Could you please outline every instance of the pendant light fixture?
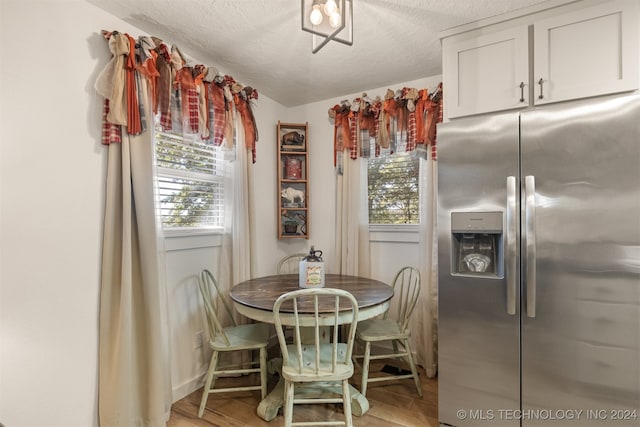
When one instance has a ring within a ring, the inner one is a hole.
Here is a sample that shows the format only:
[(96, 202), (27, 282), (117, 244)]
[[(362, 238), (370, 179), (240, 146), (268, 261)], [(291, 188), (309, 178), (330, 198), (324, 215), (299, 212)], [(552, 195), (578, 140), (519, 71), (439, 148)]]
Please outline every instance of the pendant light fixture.
[(316, 53), (331, 40), (332, 40), (348, 45), (353, 45), (353, 29), (352, 0), (301, 0), (301, 12), (302, 30), (312, 33), (312, 53)]

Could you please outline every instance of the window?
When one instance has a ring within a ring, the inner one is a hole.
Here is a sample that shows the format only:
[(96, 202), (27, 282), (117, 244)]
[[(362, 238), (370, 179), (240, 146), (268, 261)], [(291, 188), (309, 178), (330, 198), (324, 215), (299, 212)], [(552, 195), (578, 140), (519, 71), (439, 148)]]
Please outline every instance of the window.
[(420, 161), (419, 157), (410, 153), (387, 156), (368, 159), (368, 190), (369, 224), (419, 224), (420, 220), (419, 199), (419, 177)]
[(157, 182), (159, 194), (159, 212), (164, 231), (179, 232), (210, 231), (223, 228), (224, 212), (223, 171), (222, 152), (220, 148), (205, 144), (194, 135), (193, 137), (160, 132), (156, 132), (156, 148)]

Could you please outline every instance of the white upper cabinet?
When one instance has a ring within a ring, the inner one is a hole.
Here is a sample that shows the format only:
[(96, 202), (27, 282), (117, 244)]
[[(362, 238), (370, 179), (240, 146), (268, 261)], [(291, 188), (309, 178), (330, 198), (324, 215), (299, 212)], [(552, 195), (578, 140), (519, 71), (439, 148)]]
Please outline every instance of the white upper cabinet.
[(638, 65), (639, 43), (640, 0), (624, 0), (568, 2), (554, 0), (555, 4), (562, 6), (543, 9), (501, 21), (495, 19), (486, 25), (473, 25), (470, 30), (454, 34), (449, 33), (442, 39), (443, 51), (443, 73), (445, 118), (452, 118), (519, 108), (548, 103), (635, 90), (639, 87), (640, 70)]
[(638, 89), (638, 0), (619, 0), (534, 22), (534, 82), (536, 86), (533, 98), (535, 104), (540, 104)]
[(524, 26), (453, 43), (444, 45), (445, 52), (443, 65), (445, 86), (445, 106), (448, 110), (449, 118), (512, 108), (519, 108), (528, 106), (529, 90), (528, 29)]

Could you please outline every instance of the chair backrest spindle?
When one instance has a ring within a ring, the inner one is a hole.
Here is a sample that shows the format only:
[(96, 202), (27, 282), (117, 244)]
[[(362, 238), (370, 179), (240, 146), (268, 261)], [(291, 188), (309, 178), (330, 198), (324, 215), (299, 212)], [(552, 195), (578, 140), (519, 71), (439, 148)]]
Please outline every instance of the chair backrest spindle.
[(308, 255), (308, 253), (299, 253), (286, 256), (279, 261), (277, 267), (277, 274), (297, 274), (299, 271), (299, 263), (302, 259)]
[[(340, 297), (336, 296), (335, 301), (335, 310), (334, 329), (333, 331), (334, 337), (337, 337), (339, 332), (338, 330), (339, 324), (338, 320), (339, 306), (339, 298)], [(337, 345), (338, 340), (335, 338), (332, 348), (332, 366), (335, 373), (335, 369), (337, 362), (337, 354), (338, 350)]]
[[(399, 270), (395, 275), (392, 286), (394, 290), (395, 299), (397, 302), (396, 320), (401, 325), (401, 329), (404, 331), (408, 328), (411, 315), (416, 306), (420, 291), (420, 281), (421, 283), (420, 272), (416, 268), (407, 266)], [(387, 318), (388, 311), (383, 317)]]
[[(237, 326), (229, 306), (220, 291), (217, 281), (211, 272), (207, 270), (203, 270), (198, 279), (198, 284), (203, 301), (209, 329), (209, 333), (212, 340), (217, 336), (221, 336), (226, 345), (231, 345), (218, 318), (218, 302), (221, 302), (225, 309), (227, 315), (231, 321), (233, 326)], [(215, 288), (215, 296), (211, 288)]]
[(315, 320), (314, 331), (315, 355), (315, 372), (317, 375), (319, 371), (320, 361), (320, 352), (318, 351), (320, 344), (320, 326), (318, 306), (318, 295), (313, 295), (314, 300)]
[[(412, 378), (419, 396), (422, 396), (422, 390), (411, 347), (409, 326), (410, 318), (416, 306), (420, 291), (420, 271), (413, 267), (407, 266), (400, 269), (396, 274), (392, 283), (394, 294), (392, 301), (394, 309), (387, 310), (383, 319), (373, 319), (365, 320), (358, 325), (357, 339), (367, 345), (363, 356), (357, 355), (363, 359), (363, 370), (361, 378), (361, 393), (366, 396), (368, 382), (392, 381), (400, 379)], [(373, 379), (369, 379), (369, 368), (371, 359), (390, 359), (401, 358), (408, 361), (411, 373), (388, 373), (387, 375), (377, 376)], [(380, 343), (389, 341), (393, 347), (393, 353), (372, 356), (370, 350), (372, 343)], [(397, 318), (387, 319), (395, 314)]]
[[(284, 365), (289, 365), (291, 355), (288, 350), (283, 328), (282, 317), (292, 315), (293, 319), (288, 323), (293, 326), (294, 344), (297, 355), (297, 370), (298, 374), (318, 375), (329, 372), (335, 373), (337, 365), (350, 363), (355, 335), (358, 311), (357, 301), (350, 293), (342, 290), (329, 288), (303, 289), (290, 292), (279, 297), (273, 307), (276, 330), (281, 348)], [(349, 332), (341, 341), (339, 332), (342, 323), (350, 323)], [(313, 334), (305, 334), (300, 331), (304, 328), (313, 328)], [(292, 305), (285, 309), (282, 304), (291, 300)], [(302, 337), (307, 337), (308, 343), (302, 343)], [(304, 354), (313, 349), (314, 354)], [(323, 331), (328, 334), (326, 340)], [(344, 351), (344, 359), (340, 353)]]

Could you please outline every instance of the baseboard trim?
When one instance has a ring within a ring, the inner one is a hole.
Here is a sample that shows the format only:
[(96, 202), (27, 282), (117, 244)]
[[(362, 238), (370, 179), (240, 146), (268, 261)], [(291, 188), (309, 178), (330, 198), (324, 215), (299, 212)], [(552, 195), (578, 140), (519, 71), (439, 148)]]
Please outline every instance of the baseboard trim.
[(206, 374), (206, 372), (204, 372), (186, 382), (176, 387), (172, 387), (172, 399), (174, 403), (182, 399), (200, 388), (204, 386), (204, 382)]

